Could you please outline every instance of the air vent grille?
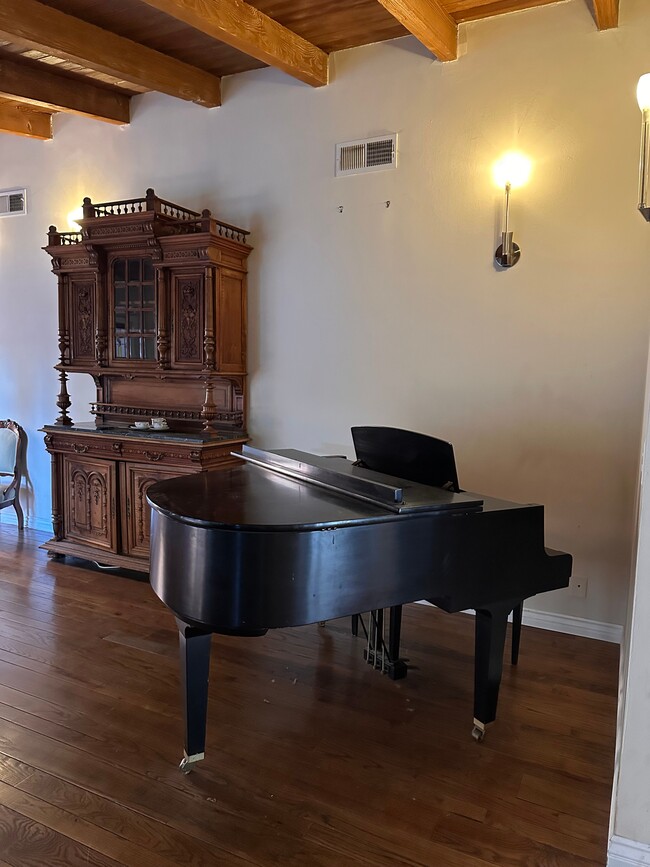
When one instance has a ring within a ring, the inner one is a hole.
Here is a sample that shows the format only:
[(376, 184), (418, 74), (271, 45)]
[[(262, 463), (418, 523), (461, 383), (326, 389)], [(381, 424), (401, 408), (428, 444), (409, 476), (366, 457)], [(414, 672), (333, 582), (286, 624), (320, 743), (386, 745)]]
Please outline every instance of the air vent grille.
[(336, 176), (340, 176), (395, 168), (397, 163), (397, 134), (388, 134), (388, 135), (361, 140), (345, 142), (336, 145)]
[(0, 191), (0, 217), (24, 215), (27, 211), (26, 194), (26, 189), (13, 190)]

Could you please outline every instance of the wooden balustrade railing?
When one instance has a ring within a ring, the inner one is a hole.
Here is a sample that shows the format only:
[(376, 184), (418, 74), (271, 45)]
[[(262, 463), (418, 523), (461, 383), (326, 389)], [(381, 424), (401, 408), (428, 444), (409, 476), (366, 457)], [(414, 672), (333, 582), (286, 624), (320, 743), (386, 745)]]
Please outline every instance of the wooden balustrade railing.
[[(173, 227), (173, 231), (179, 234), (190, 234), (211, 232), (223, 238), (245, 243), (249, 232), (233, 225), (215, 219), (207, 209), (199, 213), (162, 199), (156, 196), (153, 189), (149, 188), (143, 198), (97, 203), (93, 203), (89, 197), (83, 199), (83, 220), (148, 213), (152, 212), (157, 218), (163, 218), (165, 223)], [(55, 226), (49, 226), (48, 241), (50, 245), (70, 245), (82, 243), (83, 238), (82, 232), (58, 232)]]

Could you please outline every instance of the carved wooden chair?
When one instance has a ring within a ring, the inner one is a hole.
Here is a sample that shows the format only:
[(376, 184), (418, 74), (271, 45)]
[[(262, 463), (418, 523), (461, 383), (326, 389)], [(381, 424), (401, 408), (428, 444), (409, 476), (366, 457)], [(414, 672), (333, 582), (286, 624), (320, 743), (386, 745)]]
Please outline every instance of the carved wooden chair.
[[(453, 447), (450, 443), (430, 436), (405, 430), (385, 427), (353, 427), (351, 431), (358, 464), (374, 471), (419, 483), (443, 488), (455, 492), (461, 492), (459, 485)], [(517, 664), (519, 652), (522, 620), (522, 605), (518, 605), (512, 612), (513, 621), (511, 651), (511, 664)], [(401, 606), (395, 606), (391, 611), (391, 632), (395, 632), (393, 639), (395, 648), (399, 648), (399, 638), (401, 618)], [(358, 634), (359, 614), (352, 617), (352, 634)], [(396, 676), (403, 676), (398, 667)]]
[(23, 531), (24, 523), (23, 512), (19, 500), (26, 436), (22, 427), (14, 421), (8, 420), (0, 420), (0, 509), (13, 505), (16, 513), (19, 529)]

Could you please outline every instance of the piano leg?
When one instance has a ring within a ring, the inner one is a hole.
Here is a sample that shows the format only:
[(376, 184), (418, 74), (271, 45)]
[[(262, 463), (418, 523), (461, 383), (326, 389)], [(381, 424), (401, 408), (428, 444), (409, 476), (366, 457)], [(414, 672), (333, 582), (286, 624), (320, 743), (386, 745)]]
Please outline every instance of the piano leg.
[(192, 769), (194, 764), (204, 758), (205, 748), (211, 633), (189, 625), (176, 617), (179, 631), (179, 642), (181, 677), (181, 686), (185, 725), (184, 742), (184, 756), (180, 764), (181, 772), (188, 774)]
[(474, 727), (471, 735), (479, 742), (484, 739), (486, 725), (495, 720), (503, 663), (503, 658), (508, 616), (518, 602), (511, 602), (487, 607), (476, 611), (475, 634), (475, 684), (474, 707)]

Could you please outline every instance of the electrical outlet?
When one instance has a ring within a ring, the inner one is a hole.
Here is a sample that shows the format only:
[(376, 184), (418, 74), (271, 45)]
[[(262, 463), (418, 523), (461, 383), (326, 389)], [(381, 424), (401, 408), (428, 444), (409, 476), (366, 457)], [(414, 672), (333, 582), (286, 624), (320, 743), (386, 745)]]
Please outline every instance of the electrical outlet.
[(585, 597), (587, 593), (587, 583), (588, 585), (587, 578), (571, 577), (568, 589), (569, 594), (575, 597)]

